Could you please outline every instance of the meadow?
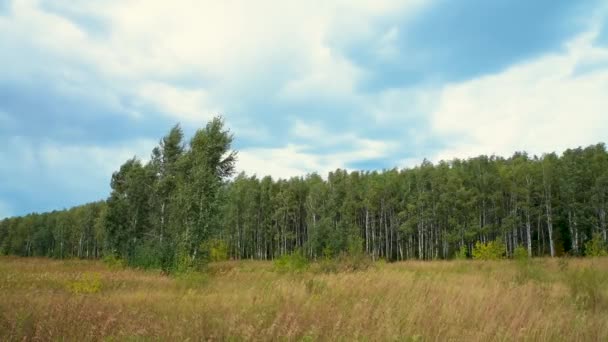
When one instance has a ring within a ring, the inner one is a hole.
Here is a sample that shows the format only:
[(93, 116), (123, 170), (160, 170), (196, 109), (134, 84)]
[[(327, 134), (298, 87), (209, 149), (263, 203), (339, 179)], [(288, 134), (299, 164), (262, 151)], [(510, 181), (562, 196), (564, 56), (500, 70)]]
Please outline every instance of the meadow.
[(313, 264), (291, 270), (277, 268), (277, 263), (257, 261), (229, 261), (210, 264), (205, 272), (168, 276), (155, 272), (120, 268), (95, 261), (0, 257), (0, 341), (31, 340), (274, 340), (299, 341), (329, 340), (468, 341), (540, 340), (551, 341), (569, 340), (608, 341), (608, 258), (477, 261), (469, 260), (385, 263), (374, 263), (365, 270), (353, 271), (329, 270), (321, 264)]

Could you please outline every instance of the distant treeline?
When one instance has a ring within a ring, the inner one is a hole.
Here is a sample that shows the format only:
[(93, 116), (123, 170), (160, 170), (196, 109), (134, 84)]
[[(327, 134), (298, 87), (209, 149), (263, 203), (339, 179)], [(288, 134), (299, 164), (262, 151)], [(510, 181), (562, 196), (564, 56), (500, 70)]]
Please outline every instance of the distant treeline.
[(234, 258), (271, 259), (297, 251), (310, 258), (331, 257), (355, 248), (363, 251), (374, 259), (383, 258), (388, 260), (453, 258), (457, 251), (470, 255), (474, 244), (500, 240), (505, 247), (505, 256), (511, 256), (516, 248), (524, 248), (530, 256), (585, 255), (588, 242), (593, 239), (595, 247), (605, 248), (607, 236), (606, 212), (608, 208), (608, 154), (604, 144), (567, 150), (560, 156), (553, 153), (538, 157), (516, 152), (511, 158), (481, 156), (465, 160), (442, 161), (436, 164), (426, 161), (414, 168), (367, 172), (335, 170), (324, 179), (316, 174), (276, 180), (241, 174), (232, 179), (237, 153), (231, 150), (232, 136), (220, 118), (214, 118), (186, 144), (180, 127), (176, 126), (162, 139), (146, 165), (133, 157), (112, 175), (110, 197), (105, 201), (93, 203), (66, 210), (6, 219), (0, 222), (0, 253), (27, 256), (98, 258), (104, 256), (118, 257), (135, 266), (164, 268), (189, 267), (210, 258)]

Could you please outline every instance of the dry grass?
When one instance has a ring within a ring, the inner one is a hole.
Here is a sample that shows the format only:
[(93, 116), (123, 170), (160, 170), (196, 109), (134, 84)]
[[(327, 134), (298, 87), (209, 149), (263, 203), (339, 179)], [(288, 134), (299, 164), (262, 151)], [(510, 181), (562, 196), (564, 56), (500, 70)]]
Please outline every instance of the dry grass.
[(131, 270), (112, 270), (98, 262), (11, 258), (3, 257), (0, 261), (0, 340), (212, 340), (442, 340), (484, 341), (493, 340), (608, 340), (607, 278), (594, 278), (600, 289), (592, 305), (578, 300), (583, 297), (572, 284), (587, 278), (576, 279), (577, 270), (591, 268), (597, 275), (608, 274), (608, 259), (558, 261), (554, 260), (537, 260), (531, 266), (508, 261), (486, 262), (463, 261), (409, 262), (377, 265), (370, 270), (352, 273), (320, 274), (311, 271), (295, 274), (277, 274), (270, 263), (245, 261), (218, 263), (210, 266), (208, 274), (171, 278), (154, 273)]

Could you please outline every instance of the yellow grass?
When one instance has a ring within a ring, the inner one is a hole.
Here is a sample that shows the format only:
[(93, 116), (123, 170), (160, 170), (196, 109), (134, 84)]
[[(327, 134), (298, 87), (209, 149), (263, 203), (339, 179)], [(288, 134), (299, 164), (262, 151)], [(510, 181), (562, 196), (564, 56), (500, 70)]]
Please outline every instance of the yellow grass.
[(574, 275), (579, 269), (592, 268), (595, 274), (608, 274), (608, 258), (571, 260), (566, 263), (547, 259), (525, 266), (512, 261), (483, 262), (461, 261), (407, 262), (391, 264), (378, 264), (365, 272), (322, 274), (309, 271), (294, 274), (274, 272), (272, 263), (244, 261), (211, 264), (207, 274), (173, 278), (150, 272), (131, 270), (112, 270), (100, 262), (1, 257), (0, 262), (0, 340), (200, 340), (369, 340), (440, 340), (484, 341), (493, 340), (581, 340), (608, 341), (608, 306), (604, 301), (608, 285), (603, 277), (598, 298), (591, 307), (572, 291)]

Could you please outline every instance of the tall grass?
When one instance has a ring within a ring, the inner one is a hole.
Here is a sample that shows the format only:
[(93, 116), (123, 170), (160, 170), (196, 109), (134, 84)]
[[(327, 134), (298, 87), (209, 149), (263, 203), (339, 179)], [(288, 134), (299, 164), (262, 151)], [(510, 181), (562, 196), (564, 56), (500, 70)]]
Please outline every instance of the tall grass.
[[(297, 272), (281, 272), (272, 262), (230, 261), (210, 264), (206, 273), (192, 273), (170, 278), (159, 273), (112, 267), (100, 262), (60, 261), (40, 259), (0, 258), (0, 340), (138, 340), (142, 339), (179, 340), (284, 340), (302, 341), (323, 340), (451, 340), (474, 341), (509, 340), (608, 340), (608, 308), (605, 304), (607, 287), (608, 258), (572, 259), (566, 264), (547, 259), (533, 260), (528, 270), (522, 271), (523, 263), (505, 260), (489, 261), (450, 261), (383, 263), (355, 272), (316, 272), (317, 263)], [(77, 284), (92, 291), (75, 291), (67, 284)]]

